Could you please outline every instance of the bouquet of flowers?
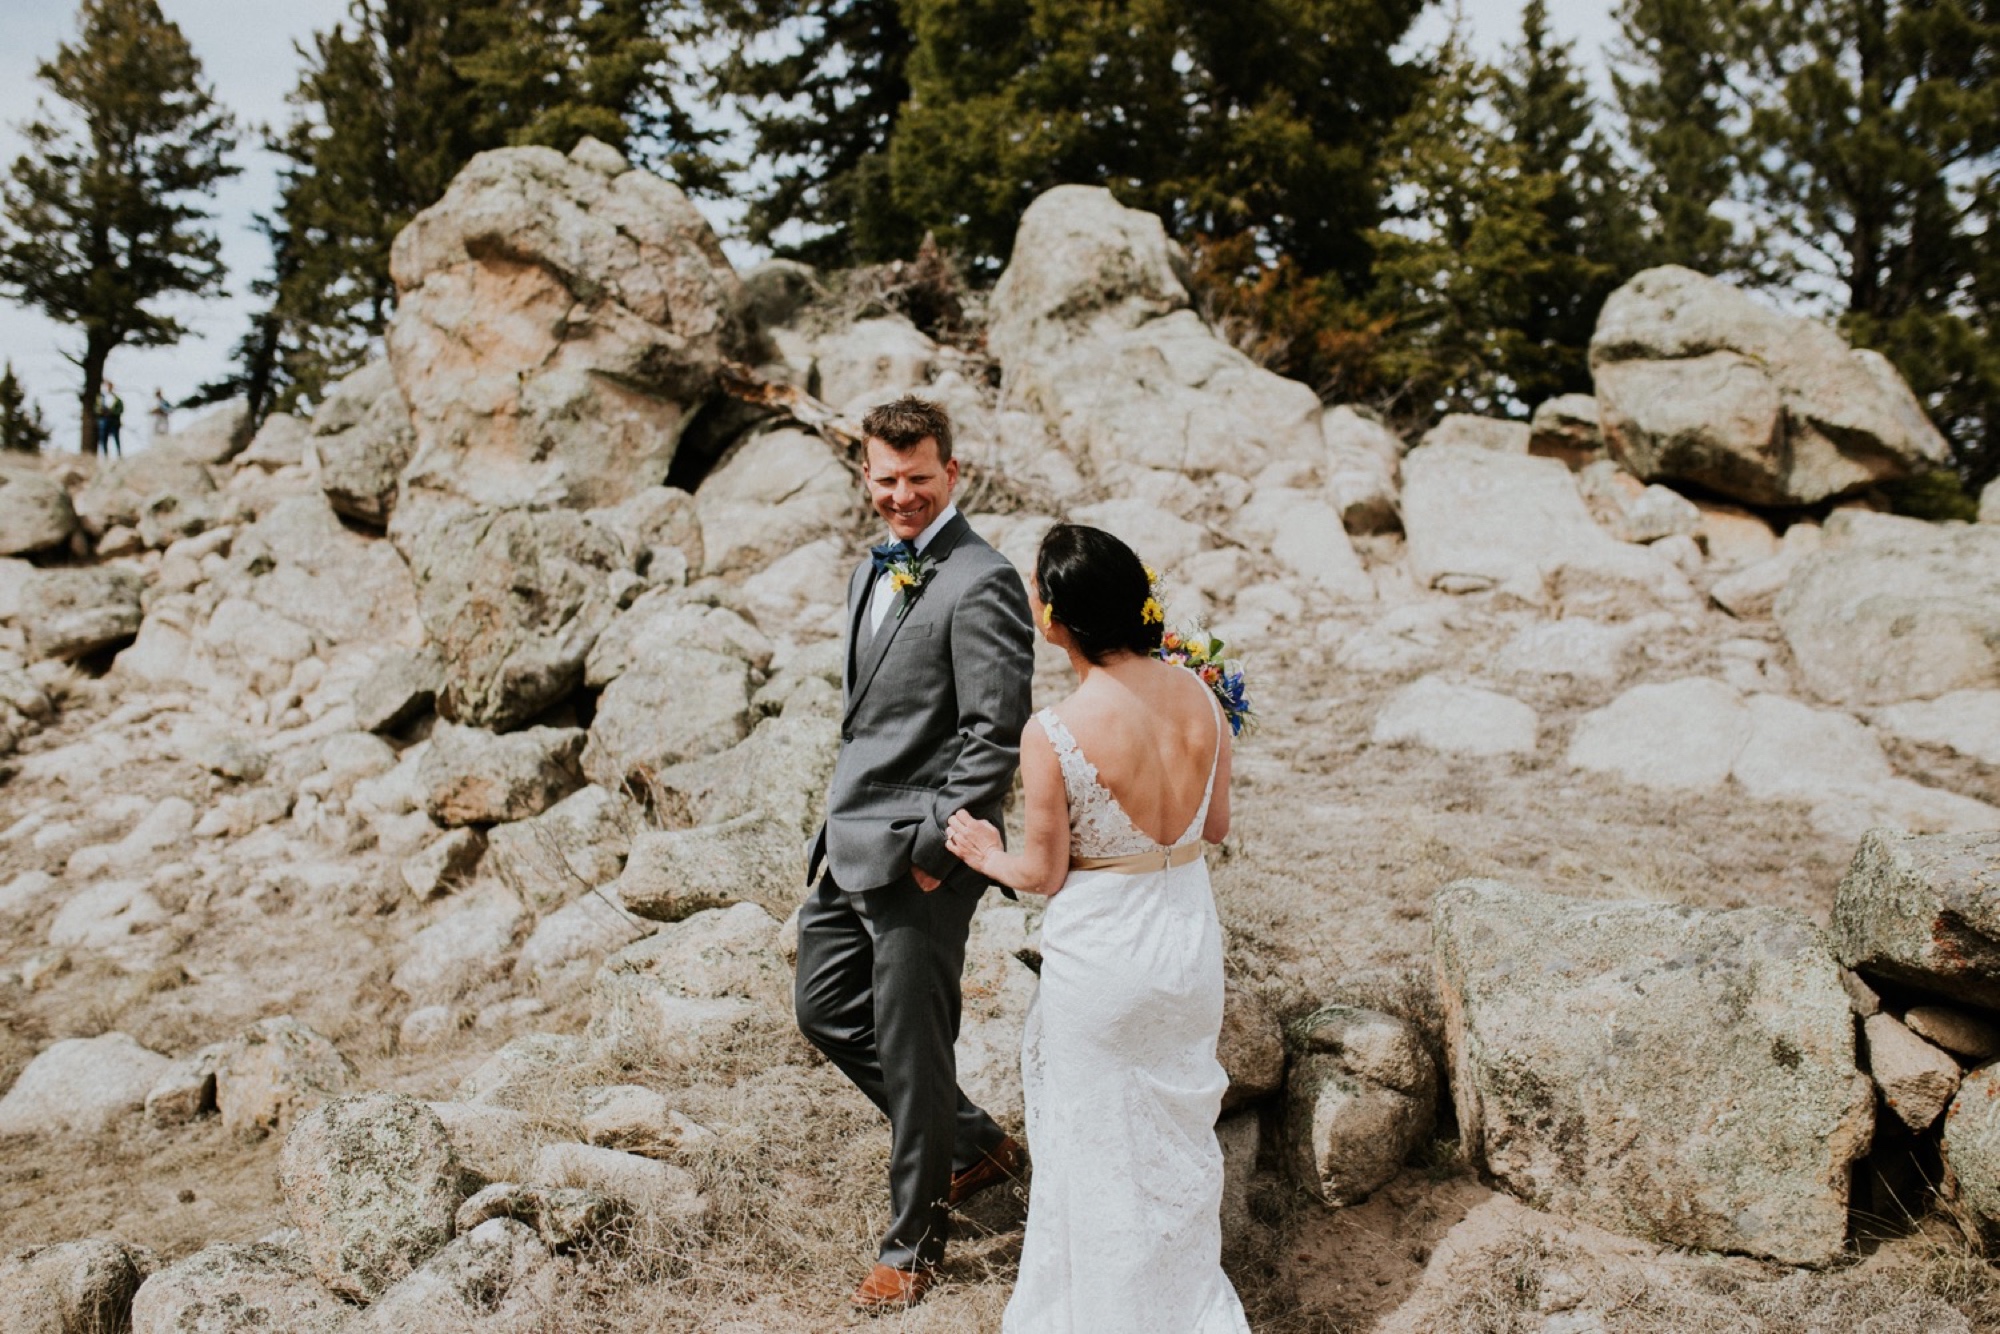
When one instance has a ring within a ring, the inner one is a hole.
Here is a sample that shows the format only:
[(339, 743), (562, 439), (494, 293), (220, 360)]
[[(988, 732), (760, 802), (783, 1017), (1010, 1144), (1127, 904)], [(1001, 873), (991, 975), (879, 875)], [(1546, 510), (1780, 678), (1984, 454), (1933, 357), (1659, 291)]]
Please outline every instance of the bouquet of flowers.
[(1223, 658), (1224, 642), (1204, 631), (1185, 632), (1167, 629), (1155, 656), (1163, 661), (1180, 665), (1196, 672), (1217, 698), (1234, 735), (1240, 735), (1246, 725), (1254, 722), (1254, 713), (1247, 699), (1244, 674), (1240, 664)]

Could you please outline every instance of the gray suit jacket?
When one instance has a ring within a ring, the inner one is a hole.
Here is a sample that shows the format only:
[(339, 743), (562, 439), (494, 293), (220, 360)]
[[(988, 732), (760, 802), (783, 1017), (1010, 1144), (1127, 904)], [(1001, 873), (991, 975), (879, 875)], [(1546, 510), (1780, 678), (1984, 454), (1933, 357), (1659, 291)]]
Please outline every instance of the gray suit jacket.
[(891, 884), (916, 866), (941, 880), (974, 874), (945, 849), (945, 821), (960, 807), (1000, 825), (1003, 800), (1017, 768), (1021, 733), (1029, 715), (1034, 645), (1025, 587), (1011, 564), (973, 532), (962, 516), (953, 516), (923, 553), (934, 565), (923, 587), (902, 597), (871, 638), (862, 614), (875, 572), (867, 559), (851, 574), (847, 602), (847, 660), (840, 748), (829, 795), (827, 817), (808, 854), (809, 885), (824, 857), (841, 889), (858, 892)]

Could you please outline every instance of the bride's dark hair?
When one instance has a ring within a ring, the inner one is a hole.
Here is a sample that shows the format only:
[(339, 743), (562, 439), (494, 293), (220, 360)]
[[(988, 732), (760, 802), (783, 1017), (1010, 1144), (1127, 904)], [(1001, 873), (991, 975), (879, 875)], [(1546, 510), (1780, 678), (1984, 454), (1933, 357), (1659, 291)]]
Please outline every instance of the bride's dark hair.
[(1037, 593), (1044, 606), (1075, 638), (1079, 652), (1091, 663), (1100, 664), (1119, 650), (1148, 656), (1161, 645), (1163, 626), (1160, 621), (1147, 622), (1146, 611), (1152, 592), (1145, 565), (1129, 546), (1106, 531), (1081, 525), (1058, 523), (1047, 532), (1039, 547), (1036, 564)]

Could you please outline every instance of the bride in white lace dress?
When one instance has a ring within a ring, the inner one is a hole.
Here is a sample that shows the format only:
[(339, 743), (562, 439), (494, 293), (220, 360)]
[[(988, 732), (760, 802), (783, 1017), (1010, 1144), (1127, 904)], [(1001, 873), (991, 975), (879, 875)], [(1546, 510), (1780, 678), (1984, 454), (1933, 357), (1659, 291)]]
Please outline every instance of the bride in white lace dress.
[(1151, 657), (1161, 632), (1146, 570), (1129, 548), (1101, 530), (1058, 524), (1041, 545), (1033, 591), (1043, 636), (1068, 652), (1081, 680), (1076, 693), (1030, 721), (1021, 741), (1027, 834), (1020, 854), (1008, 854), (993, 826), (959, 811), (948, 824), (949, 848), (982, 874), (1021, 891), (1048, 894), (1040, 985), (1024, 1034), (1023, 1068), (1033, 1180), (1019, 1280), (1004, 1317), (1003, 1334), (1249, 1334), (1241, 1305), (1220, 1264), (1223, 1166), (1214, 1126), (1227, 1081), (1215, 1053), (1223, 1005), (1223, 947), (1202, 849), (1226, 836), (1229, 819), (1230, 733), (1210, 692), (1192, 672)]

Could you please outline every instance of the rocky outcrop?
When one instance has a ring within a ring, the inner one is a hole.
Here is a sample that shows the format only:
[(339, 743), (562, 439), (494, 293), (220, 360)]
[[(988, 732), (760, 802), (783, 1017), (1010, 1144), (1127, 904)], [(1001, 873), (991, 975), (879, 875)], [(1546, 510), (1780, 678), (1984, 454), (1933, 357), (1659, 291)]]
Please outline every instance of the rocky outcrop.
[(2000, 528), (1993, 525), (1941, 525), (1856, 511), (1842, 511), (1826, 524), (1824, 549), (1800, 562), (1775, 602), (1775, 613), (1809, 689), (1830, 702), (1884, 706), (1961, 689), (2000, 687)]
[(1841, 1252), (1846, 1238), (1849, 1167), (1868, 1147), (1874, 1094), (1855, 1064), (1854, 1026), (1838, 967), (1815, 928), (1797, 913), (1768, 907), (1716, 912), (1636, 902), (1586, 902), (1553, 898), (1490, 881), (1460, 881), (1436, 896), (1432, 925), (1451, 1067), (1450, 1083), (1466, 1152), (1507, 1189), (1536, 1206), (1664, 1244), (1745, 1252), (1800, 1264), (1825, 1263)]
[(400, 300), (386, 338), (398, 385), (410, 408), (418, 448), (402, 478), (396, 525), (428, 524), (420, 512), (440, 505), (605, 507), (664, 479), (686, 422), (714, 391), (714, 377), (724, 358), (751, 359), (746, 295), (710, 228), (680, 189), (589, 140), (567, 158), (545, 147), (510, 148), (483, 153), (461, 170), (442, 199), (414, 219), (396, 238), (390, 261)]
[(1004, 364), (1013, 396), (1046, 419), (1058, 437), (1107, 479), (1123, 469), (1170, 469), (1196, 478), (1222, 472), (1249, 479), (1276, 457), (1315, 461), (1322, 450), (1319, 402), (1308, 388), (1264, 370), (1215, 336), (1192, 310), (1180, 273), (1186, 262), (1156, 216), (1123, 207), (1100, 186), (1060, 186), (1039, 196), (1023, 215), (1010, 262), (992, 294), (988, 345)]
[(403, 1096), (379, 1093), (334, 1099), (304, 1116), (286, 1139), (280, 1166), (280, 1185), (313, 1272), (335, 1294), (364, 1303), (374, 1300), (452, 1238), (454, 1215), (463, 1197), (460, 1169), (443, 1125), (424, 1105)]
[(856, 483), (853, 475), (828, 443), (799, 429), (780, 428), (753, 434), (732, 449), (712, 471), (694, 496), (704, 544), (700, 568), (713, 574), (763, 563), (848, 520), (856, 506)]
[(1695, 600), (1684, 575), (1658, 554), (1616, 540), (1592, 519), (1566, 466), (1554, 460), (1473, 447), (1425, 445), (1404, 459), (1403, 516), (1411, 575), (1422, 586), (1456, 593), (1495, 590), (1534, 607), (1560, 606), (1566, 614), (1634, 615)]
[(1642, 272), (1606, 300), (1592, 340), (1590, 358), (1605, 438), (1613, 454), (1644, 481), (1681, 480), (1754, 504), (1809, 504), (1949, 463), (1949, 448), (1899, 375), (1878, 352), (1852, 349), (1825, 325), (1776, 312), (1726, 283), (1671, 265)]
[(1918, 836), (1885, 827), (1867, 832), (1837, 892), (1829, 931), (1842, 964), (1866, 974), (1947, 998), (2000, 1009), (2000, 831)]

